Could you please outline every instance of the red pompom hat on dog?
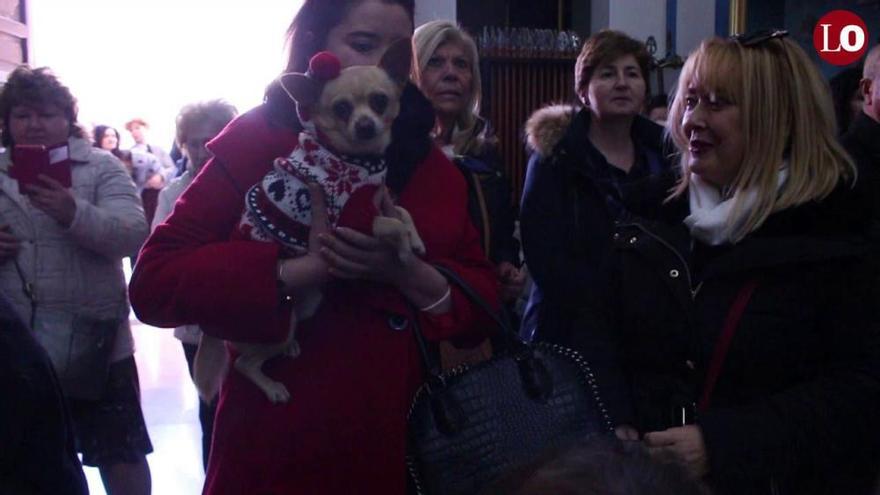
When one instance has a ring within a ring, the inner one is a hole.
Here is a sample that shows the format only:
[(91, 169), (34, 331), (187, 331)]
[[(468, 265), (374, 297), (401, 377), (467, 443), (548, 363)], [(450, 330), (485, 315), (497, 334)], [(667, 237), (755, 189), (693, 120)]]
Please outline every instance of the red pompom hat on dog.
[(323, 83), (338, 77), (341, 71), (341, 62), (335, 54), (326, 51), (322, 51), (314, 55), (310, 60), (308, 70), (306, 74), (314, 79)]

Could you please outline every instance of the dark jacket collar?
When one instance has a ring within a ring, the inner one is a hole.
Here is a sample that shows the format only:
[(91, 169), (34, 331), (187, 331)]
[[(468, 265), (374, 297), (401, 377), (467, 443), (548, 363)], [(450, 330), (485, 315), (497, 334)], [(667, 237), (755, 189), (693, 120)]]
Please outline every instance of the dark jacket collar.
[(867, 255), (870, 246), (863, 235), (870, 217), (848, 185), (842, 185), (822, 201), (813, 201), (774, 213), (755, 231), (717, 257), (708, 261), (703, 272), (703, 279), (732, 272), (766, 269), (781, 265), (819, 262)]
[(862, 111), (856, 118), (843, 138), (844, 142), (854, 140), (875, 159), (874, 166), (880, 167), (880, 124)]
[[(635, 117), (632, 126), (631, 135), (636, 147), (636, 153), (644, 160), (649, 159), (648, 154), (653, 155), (653, 159), (661, 161), (661, 171), (657, 173), (646, 173), (642, 176), (628, 176), (624, 181), (613, 175), (612, 167), (598, 149), (589, 141), (588, 134), (591, 121), (589, 109), (581, 109), (574, 117), (565, 134), (556, 147), (557, 154), (568, 154), (570, 159), (563, 160), (563, 165), (569, 168), (574, 174), (587, 177), (594, 181), (609, 195), (609, 200), (621, 206), (615, 210), (617, 215), (634, 215), (652, 219), (665, 218), (669, 210), (660, 207), (677, 181), (677, 174), (666, 158), (671, 156), (671, 145), (664, 139), (662, 127), (640, 115)], [(674, 216), (680, 216), (680, 211), (675, 211)]]
[[(581, 108), (576, 114), (564, 135), (557, 146), (557, 150), (562, 150), (576, 158), (571, 163), (577, 166), (581, 171), (592, 175), (597, 172), (596, 168), (600, 165), (609, 166), (603, 155), (593, 146), (588, 137), (591, 123), (591, 115), (589, 109)], [(648, 151), (656, 153), (660, 156), (668, 156), (670, 149), (664, 145), (663, 128), (640, 115), (636, 115), (631, 128), (631, 136), (636, 146), (637, 153)], [(592, 166), (592, 170), (583, 170), (583, 164), (588, 164)]]

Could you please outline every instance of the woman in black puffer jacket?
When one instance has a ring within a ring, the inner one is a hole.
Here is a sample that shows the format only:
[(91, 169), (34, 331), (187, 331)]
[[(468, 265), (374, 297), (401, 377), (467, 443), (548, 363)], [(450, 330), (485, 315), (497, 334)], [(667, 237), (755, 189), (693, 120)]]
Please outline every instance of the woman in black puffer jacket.
[[(522, 333), (525, 338), (573, 347), (599, 368), (615, 356), (605, 352), (614, 336), (611, 322), (606, 320), (604, 298), (612, 279), (612, 238), (614, 222), (623, 212), (634, 212), (651, 218), (675, 181), (661, 181), (671, 168), (664, 145), (663, 128), (640, 115), (648, 88), (647, 80), (650, 58), (643, 43), (617, 31), (604, 30), (591, 37), (584, 45), (575, 68), (575, 89), (584, 107), (557, 105), (538, 110), (526, 124), (528, 144), (534, 152), (530, 158), (521, 204), (520, 218), (524, 256), (534, 281), (523, 319)], [(623, 425), (631, 424), (633, 420), (622, 395), (626, 385), (609, 377), (599, 380), (600, 392), (610, 406), (609, 413)], [(622, 438), (636, 439), (635, 431), (625, 427), (617, 430)], [(574, 324), (587, 319), (589, 324)]]
[(720, 494), (869, 494), (880, 465), (876, 416), (880, 406), (880, 325), (877, 312), (878, 278), (863, 237), (869, 216), (852, 190), (854, 166), (835, 139), (832, 104), (820, 75), (804, 52), (779, 32), (763, 37), (705, 41), (689, 59), (682, 71), (669, 119), (670, 133), (681, 152), (682, 179), (665, 211), (687, 204), (689, 212), (679, 223), (658, 222), (633, 216), (616, 224), (614, 285), (606, 300), (607, 317), (617, 332), (606, 352), (620, 359), (596, 373), (624, 381), (634, 425), (653, 454), (672, 457)]

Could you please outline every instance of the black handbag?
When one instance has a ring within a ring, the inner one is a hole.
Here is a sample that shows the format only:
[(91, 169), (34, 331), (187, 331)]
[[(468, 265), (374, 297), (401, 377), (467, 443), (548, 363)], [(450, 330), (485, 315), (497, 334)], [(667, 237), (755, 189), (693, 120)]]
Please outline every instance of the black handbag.
[(576, 351), (548, 343), (528, 344), (521, 341), (483, 299), (452, 271), (440, 266), (435, 266), (450, 282), (462, 290), (472, 302), (490, 315), (500, 329), (495, 344), (499, 352), (486, 361), (441, 372), (438, 361), (429, 351), (416, 316), (411, 320), (427, 378), (415, 395), (408, 417), (407, 462), (413, 488), (418, 494), (437, 495), (474, 494), (510, 470), (535, 459), (545, 450), (597, 435), (613, 433), (612, 421), (599, 395), (597, 383), (588, 363)]

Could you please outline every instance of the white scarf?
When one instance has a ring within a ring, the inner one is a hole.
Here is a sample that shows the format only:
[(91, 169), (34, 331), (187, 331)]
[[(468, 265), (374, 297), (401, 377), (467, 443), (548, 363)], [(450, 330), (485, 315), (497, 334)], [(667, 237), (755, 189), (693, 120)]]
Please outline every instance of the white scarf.
[[(709, 245), (716, 246), (731, 242), (732, 233), (747, 219), (757, 203), (757, 191), (753, 189), (744, 190), (729, 198), (723, 199), (721, 192), (717, 187), (704, 181), (698, 176), (692, 173), (690, 178), (689, 193), (690, 214), (684, 220), (693, 237)], [(788, 170), (786, 165), (779, 170), (777, 177), (777, 190), (778, 192), (788, 179)], [(732, 218), (736, 195), (741, 197), (742, 205), (736, 218)]]

